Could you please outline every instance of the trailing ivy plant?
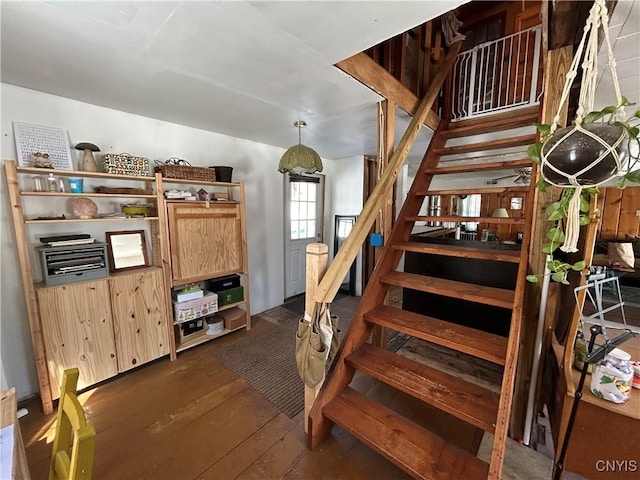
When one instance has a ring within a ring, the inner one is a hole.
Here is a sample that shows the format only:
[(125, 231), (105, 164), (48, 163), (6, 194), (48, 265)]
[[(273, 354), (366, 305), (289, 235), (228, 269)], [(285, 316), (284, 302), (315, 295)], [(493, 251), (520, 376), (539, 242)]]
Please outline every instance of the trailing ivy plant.
[[(621, 108), (633, 105), (623, 96), (620, 105), (606, 107), (601, 110), (591, 112), (583, 118), (583, 124), (602, 123), (621, 127), (626, 133), (628, 145), (626, 150), (629, 158), (625, 172), (617, 183), (617, 188), (625, 188), (627, 182), (640, 183), (640, 169), (633, 171), (640, 160), (640, 141), (639, 137), (640, 109), (636, 111), (624, 121), (617, 119), (617, 113)], [(575, 188), (563, 187), (560, 199), (546, 207), (547, 220), (553, 223), (546, 235), (547, 242), (542, 247), (542, 252), (551, 255), (564, 242), (565, 236), (563, 229), (564, 221), (568, 213), (569, 202), (575, 193)], [(556, 259), (552, 259), (547, 262), (552, 280), (565, 284), (569, 283), (567, 278), (570, 271), (582, 271), (586, 266), (586, 262), (582, 260), (572, 264)], [(535, 124), (541, 139), (528, 147), (527, 153), (533, 162), (540, 164), (542, 160), (542, 147), (551, 135), (551, 124)], [(588, 214), (591, 197), (599, 192), (595, 186), (581, 189), (580, 208), (580, 226), (587, 225), (590, 221)], [(552, 185), (542, 178), (536, 184), (537, 189), (543, 192)], [(526, 277), (529, 282), (536, 283), (540, 275), (530, 275)], [(601, 213), (597, 210), (593, 213), (597, 216)]]

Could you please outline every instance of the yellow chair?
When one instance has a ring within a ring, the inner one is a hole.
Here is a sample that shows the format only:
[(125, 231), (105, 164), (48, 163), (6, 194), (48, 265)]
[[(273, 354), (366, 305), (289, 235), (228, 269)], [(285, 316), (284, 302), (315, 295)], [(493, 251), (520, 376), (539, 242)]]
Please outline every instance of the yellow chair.
[(91, 425), (87, 424), (84, 411), (77, 398), (76, 391), (79, 371), (76, 367), (63, 372), (56, 424), (56, 428), (49, 474), (49, 480), (63, 480), (90, 479), (92, 474), (95, 443), (95, 428)]

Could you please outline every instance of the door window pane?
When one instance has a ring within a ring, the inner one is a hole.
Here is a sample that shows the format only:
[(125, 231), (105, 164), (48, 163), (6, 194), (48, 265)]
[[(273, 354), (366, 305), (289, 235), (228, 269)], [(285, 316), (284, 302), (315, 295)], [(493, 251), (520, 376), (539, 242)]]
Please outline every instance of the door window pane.
[(295, 240), (315, 237), (316, 233), (315, 229), (316, 211), (317, 210), (316, 199), (318, 185), (315, 183), (290, 181), (291, 195), (290, 207), (291, 239)]

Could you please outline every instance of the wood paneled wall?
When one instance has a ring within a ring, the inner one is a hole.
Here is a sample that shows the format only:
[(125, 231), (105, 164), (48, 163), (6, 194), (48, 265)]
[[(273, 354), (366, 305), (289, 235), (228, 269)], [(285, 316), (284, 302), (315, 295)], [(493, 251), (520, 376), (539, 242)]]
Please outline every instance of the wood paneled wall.
[(640, 236), (640, 217), (636, 216), (636, 211), (640, 210), (640, 186), (628, 186), (624, 189), (619, 189), (614, 187), (602, 188), (598, 200), (598, 207), (601, 212), (601, 219), (598, 226), (597, 238), (610, 240), (615, 239), (624, 239), (625, 235)]
[[(526, 204), (526, 193), (522, 192), (506, 192), (497, 194), (482, 194), (480, 217), (490, 217), (496, 208), (505, 208), (511, 218), (523, 218)], [(516, 241), (518, 232), (524, 231), (524, 225), (514, 225), (504, 224), (500, 225), (479, 223), (478, 228), (479, 237), (483, 229), (489, 229), (489, 231), (496, 234), (497, 238), (503, 241), (505, 240)], [(523, 198), (521, 210), (511, 210), (511, 200), (515, 197)]]

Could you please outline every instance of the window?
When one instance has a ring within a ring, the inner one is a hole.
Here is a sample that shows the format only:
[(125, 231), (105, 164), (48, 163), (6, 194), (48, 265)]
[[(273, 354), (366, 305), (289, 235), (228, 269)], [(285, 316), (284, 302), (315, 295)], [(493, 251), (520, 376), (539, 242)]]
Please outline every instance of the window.
[(317, 194), (318, 184), (315, 177), (305, 177), (291, 176), (290, 183), (290, 218), (291, 226), (290, 230), (291, 240), (295, 240), (311, 238), (315, 238), (316, 234), (316, 228)]
[[(480, 217), (481, 195), (479, 194), (472, 194), (463, 199), (461, 207), (461, 216), (472, 217)], [(472, 232), (477, 232), (478, 222), (462, 222), (462, 224), (465, 228), (465, 231)]]

